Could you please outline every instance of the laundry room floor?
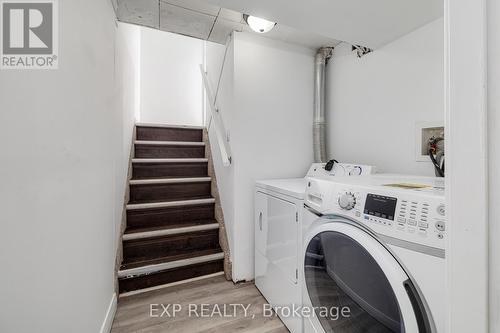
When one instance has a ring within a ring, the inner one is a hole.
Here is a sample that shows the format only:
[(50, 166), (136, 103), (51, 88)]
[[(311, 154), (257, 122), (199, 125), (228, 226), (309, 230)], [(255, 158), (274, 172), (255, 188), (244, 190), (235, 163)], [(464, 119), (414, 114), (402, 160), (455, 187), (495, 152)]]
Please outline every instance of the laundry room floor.
[(116, 314), (111, 333), (146, 332), (164, 332), (183, 333), (208, 332), (226, 333), (234, 332), (251, 333), (284, 333), (289, 332), (277, 316), (265, 317), (263, 305), (267, 303), (253, 283), (244, 283), (234, 284), (228, 281), (222, 276), (217, 276), (211, 278), (124, 297), (120, 297)]

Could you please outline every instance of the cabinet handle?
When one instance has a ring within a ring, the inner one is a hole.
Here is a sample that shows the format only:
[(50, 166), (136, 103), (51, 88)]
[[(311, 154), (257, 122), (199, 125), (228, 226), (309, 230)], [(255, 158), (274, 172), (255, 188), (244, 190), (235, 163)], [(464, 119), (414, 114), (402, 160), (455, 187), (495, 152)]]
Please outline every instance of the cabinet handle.
[(259, 228), (261, 232), (263, 230), (262, 226), (262, 222), (263, 214), (261, 211), (259, 214)]

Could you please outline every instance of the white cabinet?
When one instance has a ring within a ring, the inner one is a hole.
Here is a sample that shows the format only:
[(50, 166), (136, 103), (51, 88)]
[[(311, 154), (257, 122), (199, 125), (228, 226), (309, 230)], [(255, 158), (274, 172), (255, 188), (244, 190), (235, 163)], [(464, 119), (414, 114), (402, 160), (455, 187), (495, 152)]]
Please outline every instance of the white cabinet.
[[(255, 212), (254, 216), (255, 244), (255, 284), (270, 304), (274, 306), (292, 306), (301, 304), (301, 296), (298, 281), (298, 258), (300, 243), (300, 218), (303, 201), (298, 199), (279, 194), (271, 191), (267, 192), (257, 189), (255, 193)], [(302, 322), (300, 317), (280, 317), (291, 332), (301, 332)]]
[(278, 270), (289, 280), (294, 283), (297, 283), (297, 264), (299, 228), (298, 219), (298, 207), (293, 203), (262, 192), (256, 192), (255, 205), (256, 203), (255, 224), (256, 235), (255, 242), (256, 250), (266, 257), (269, 264), (275, 265)]

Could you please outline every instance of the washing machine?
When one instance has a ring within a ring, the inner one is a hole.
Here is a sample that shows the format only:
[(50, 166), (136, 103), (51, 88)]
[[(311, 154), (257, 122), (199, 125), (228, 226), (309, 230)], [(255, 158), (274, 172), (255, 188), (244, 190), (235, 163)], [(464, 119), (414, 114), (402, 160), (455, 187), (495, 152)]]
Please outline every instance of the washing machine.
[(444, 185), (443, 179), (433, 178), (389, 175), (377, 175), (362, 177), (336, 177), (327, 180), (313, 177), (308, 179), (303, 217), (303, 224), (308, 228), (304, 234), (301, 261), (302, 292), (303, 312), (303, 332), (308, 333), (331, 332), (339, 333), (372, 332), (440, 333), (445, 331), (445, 245), (446, 237)]
[[(308, 177), (316, 177), (320, 179), (331, 179), (335, 176), (357, 175), (362, 176), (371, 174), (375, 171), (375, 167), (355, 164), (336, 163), (331, 170), (325, 170), (325, 163), (315, 163), (310, 168), (305, 178), (279, 179), (257, 181), (255, 191), (255, 284), (259, 290), (269, 303), (275, 307), (291, 307), (302, 304), (301, 273), (299, 268), (304, 228), (302, 222), (303, 210)], [(301, 317), (288, 315), (278, 312), (278, 314), (289, 330), (293, 333), (302, 332), (303, 323)]]

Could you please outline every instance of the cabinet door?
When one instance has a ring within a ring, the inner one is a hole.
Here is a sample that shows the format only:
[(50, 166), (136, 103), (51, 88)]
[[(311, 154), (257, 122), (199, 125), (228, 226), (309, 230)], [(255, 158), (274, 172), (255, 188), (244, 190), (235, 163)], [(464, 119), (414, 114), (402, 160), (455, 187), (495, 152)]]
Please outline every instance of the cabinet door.
[(260, 232), (259, 241), (256, 237), (256, 247), (268, 260), (270, 264), (272, 264), (284, 274), (293, 283), (297, 282), (298, 229), (298, 213), (296, 204), (276, 197), (258, 192), (256, 199), (256, 207), (258, 207), (256, 217), (256, 226)]

